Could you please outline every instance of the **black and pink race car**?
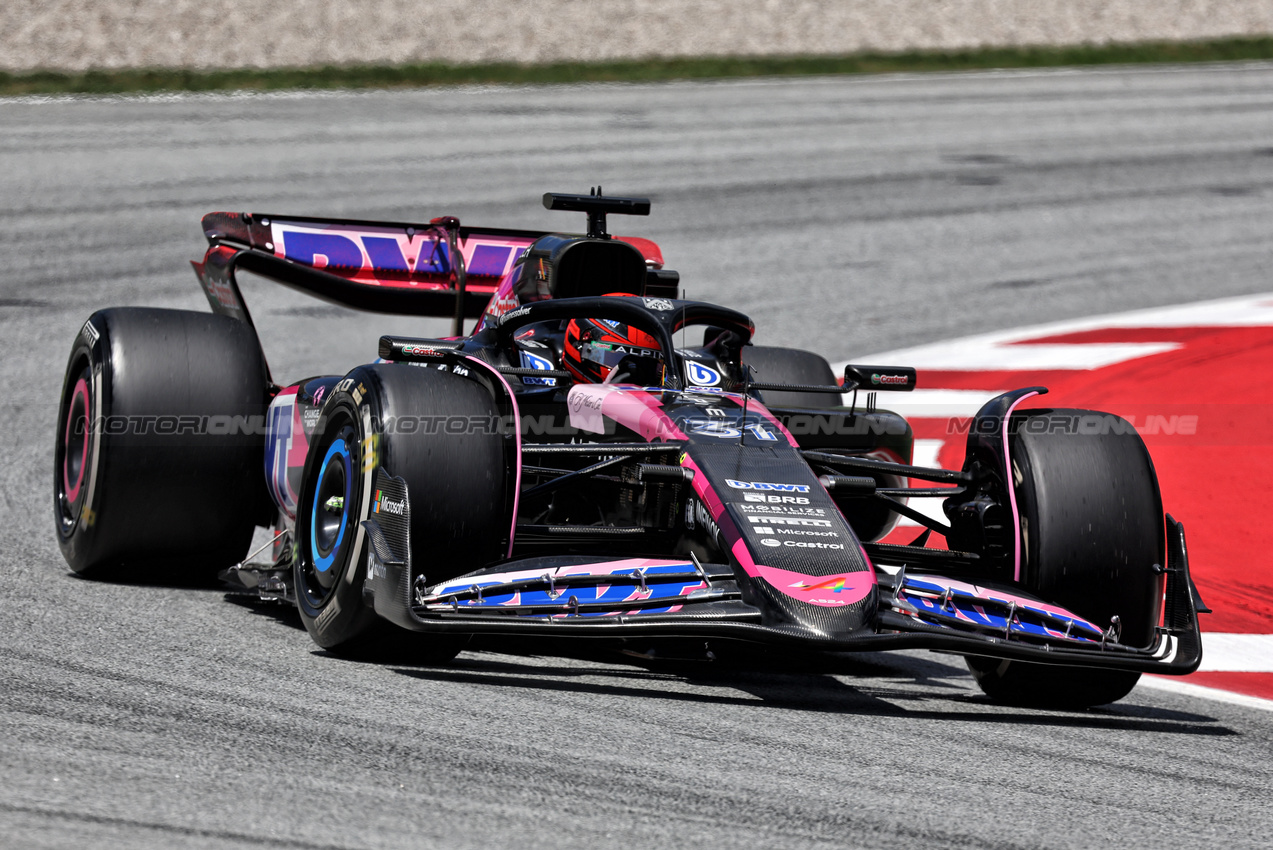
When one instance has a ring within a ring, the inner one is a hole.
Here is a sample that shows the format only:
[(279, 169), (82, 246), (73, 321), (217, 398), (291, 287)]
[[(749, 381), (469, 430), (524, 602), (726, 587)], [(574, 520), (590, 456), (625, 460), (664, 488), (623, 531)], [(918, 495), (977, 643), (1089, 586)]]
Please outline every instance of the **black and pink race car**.
[[(817, 353), (752, 344), (753, 323), (735, 310), (680, 298), (678, 275), (665, 269), (656, 244), (607, 234), (608, 214), (649, 214), (645, 199), (608, 197), (546, 194), (548, 208), (587, 213), (586, 235), (472, 228), (450, 216), (412, 225), (219, 212), (202, 219), (210, 249), (197, 270), (211, 313), (119, 307), (93, 313), (73, 343), (61, 396), (53, 502), (59, 545), (73, 571), (94, 575), (213, 570), (244, 592), (294, 604), (314, 641), (333, 652), (363, 653), (408, 647), (424, 660), (445, 661), (477, 634), (576, 636), (834, 651), (924, 648), (963, 654), (985, 693), (1007, 702), (1061, 707), (1108, 703), (1128, 694), (1142, 672), (1189, 674), (1202, 660), (1197, 612), (1205, 610), (1190, 579), (1183, 528), (1163, 511), (1151, 457), (1133, 427), (1110, 413), (1029, 407), (1046, 389), (1029, 387), (994, 398), (969, 423), (966, 459), (960, 471), (911, 466), (913, 435), (904, 418), (877, 406), (877, 393), (911, 390), (917, 375), (905, 367), (858, 365), (838, 377)], [(371, 311), (454, 318), (450, 339), (381, 337), (377, 362), (279, 385), (270, 372), (234, 274), (243, 268), (335, 303)], [(256, 527), (273, 529), (272, 559), (246, 562)], [(918, 524), (914, 538), (882, 540), (904, 516)], [(914, 499), (941, 499), (945, 523), (911, 506)]]

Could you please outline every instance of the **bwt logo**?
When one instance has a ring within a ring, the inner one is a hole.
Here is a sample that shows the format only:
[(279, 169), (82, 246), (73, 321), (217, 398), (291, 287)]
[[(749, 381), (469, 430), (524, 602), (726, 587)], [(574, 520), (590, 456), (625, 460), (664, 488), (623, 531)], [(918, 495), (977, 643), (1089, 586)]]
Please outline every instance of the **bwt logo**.
[(810, 489), (809, 485), (762, 482), (750, 482), (726, 479), (727, 485), (733, 489), (744, 490), (771, 491), (797, 493), (807, 493)]
[[(336, 272), (376, 271), (398, 276), (450, 274), (451, 262), (447, 244), (429, 236), (419, 238), (387, 232), (367, 232), (350, 229), (314, 231), (283, 228), (276, 223), (273, 227), (279, 253), (295, 262)], [(495, 277), (504, 275), (519, 248), (511, 245), (476, 244), (465, 258), (465, 267), (468, 275)]]

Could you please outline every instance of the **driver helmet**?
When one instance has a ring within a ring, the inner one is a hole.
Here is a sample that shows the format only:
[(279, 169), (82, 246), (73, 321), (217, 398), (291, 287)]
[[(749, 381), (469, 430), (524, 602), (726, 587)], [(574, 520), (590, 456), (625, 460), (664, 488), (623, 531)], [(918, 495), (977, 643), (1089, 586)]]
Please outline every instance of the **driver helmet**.
[(561, 358), (564, 368), (582, 382), (602, 383), (622, 377), (646, 384), (656, 377), (661, 384), (662, 363), (657, 339), (647, 333), (613, 319), (572, 319), (566, 329)]

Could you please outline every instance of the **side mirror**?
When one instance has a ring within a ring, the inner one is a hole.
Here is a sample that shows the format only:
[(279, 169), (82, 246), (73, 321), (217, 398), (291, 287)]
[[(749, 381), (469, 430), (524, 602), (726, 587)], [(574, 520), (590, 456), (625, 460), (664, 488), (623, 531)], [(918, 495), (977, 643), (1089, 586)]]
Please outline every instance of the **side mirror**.
[(908, 392), (916, 388), (917, 380), (917, 371), (911, 367), (856, 365), (846, 365), (844, 375), (846, 391), (854, 388), (869, 391), (895, 391)]

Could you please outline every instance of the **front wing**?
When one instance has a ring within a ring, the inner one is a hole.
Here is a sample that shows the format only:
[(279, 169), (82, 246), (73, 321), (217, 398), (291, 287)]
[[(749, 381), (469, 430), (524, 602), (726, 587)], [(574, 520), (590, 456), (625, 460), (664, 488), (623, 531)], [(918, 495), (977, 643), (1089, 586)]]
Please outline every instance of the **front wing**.
[[(788, 621), (749, 585), (753, 579), (735, 566), (688, 559), (615, 558), (573, 556), (525, 558), (433, 584), (410, 568), (409, 515), (368, 520), (365, 524), (372, 545), (364, 597), (378, 614), (404, 628), (424, 632), (482, 634), (541, 634), (601, 637), (667, 637), (731, 639), (825, 651), (875, 651), (917, 648), (1053, 664), (1182, 675), (1198, 669), (1202, 651), (1197, 615), (1199, 606), (1190, 578), (1183, 526), (1168, 517), (1168, 562), (1166, 569), (1164, 618), (1148, 648), (1120, 644), (1118, 635), (1057, 606), (1022, 594), (1019, 589), (983, 586), (938, 575), (900, 570), (893, 575), (876, 567), (876, 615), (867, 627), (838, 635)], [(381, 474), (381, 486), (398, 490), (406, 503), (405, 482)], [(828, 593), (854, 589), (827, 586)]]

